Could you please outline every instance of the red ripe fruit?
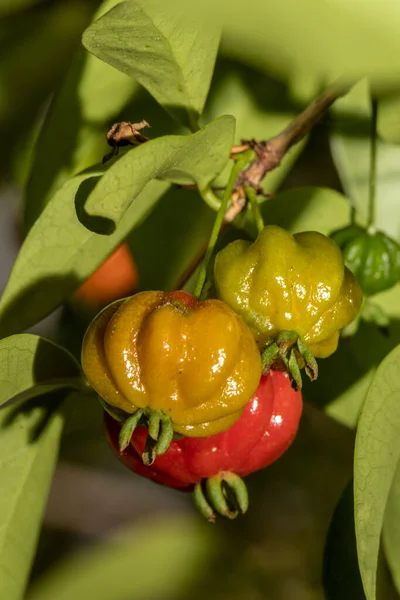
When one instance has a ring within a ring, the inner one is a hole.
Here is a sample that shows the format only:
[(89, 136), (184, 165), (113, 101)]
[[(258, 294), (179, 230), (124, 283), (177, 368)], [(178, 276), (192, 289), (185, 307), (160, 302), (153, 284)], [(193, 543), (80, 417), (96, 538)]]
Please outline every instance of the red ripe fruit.
[(302, 398), (301, 393), (292, 389), (288, 374), (280, 371), (271, 371), (262, 377), (256, 392), (247, 405), (241, 417), (227, 431), (204, 438), (191, 438), (185, 437), (173, 441), (166, 453), (157, 457), (152, 465), (147, 467), (141, 461), (148, 433), (146, 428), (139, 426), (134, 433), (129, 447), (121, 454), (119, 450), (118, 438), (121, 425), (107, 414), (105, 418), (107, 435), (110, 445), (120, 460), (131, 470), (160, 484), (179, 489), (192, 489), (195, 485), (225, 473), (242, 477), (261, 469), (276, 461), (288, 449), (296, 434), (302, 410)]

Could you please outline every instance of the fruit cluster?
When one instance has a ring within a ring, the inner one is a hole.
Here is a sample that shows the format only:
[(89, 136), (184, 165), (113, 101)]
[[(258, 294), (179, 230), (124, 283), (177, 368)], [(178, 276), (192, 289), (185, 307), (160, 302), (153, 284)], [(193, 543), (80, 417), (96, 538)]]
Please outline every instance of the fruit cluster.
[(241, 478), (274, 462), (287, 450), (297, 431), (302, 409), (300, 368), (313, 380), (317, 375), (316, 357), (328, 357), (337, 347), (340, 329), (354, 319), (361, 305), (362, 293), (353, 275), (345, 266), (342, 254), (334, 241), (316, 232), (292, 235), (279, 227), (267, 225), (253, 244), (239, 240), (228, 245), (216, 256), (213, 287), (216, 297), (200, 301), (186, 292), (145, 291), (113, 303), (100, 312), (88, 328), (83, 342), (82, 365), (87, 378), (98, 394), (106, 415), (106, 429), (110, 444), (123, 463), (133, 471), (162, 484), (179, 489), (193, 489), (197, 506), (211, 522), (217, 514), (231, 518), (246, 511), (248, 502), (246, 488)]

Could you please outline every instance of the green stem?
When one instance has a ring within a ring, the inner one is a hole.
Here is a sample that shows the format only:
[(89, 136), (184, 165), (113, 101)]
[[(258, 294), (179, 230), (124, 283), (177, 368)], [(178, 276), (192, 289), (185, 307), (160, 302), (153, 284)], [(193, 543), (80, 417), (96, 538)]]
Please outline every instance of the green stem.
[(373, 227), (375, 222), (375, 211), (376, 189), (376, 173), (377, 151), (377, 127), (378, 103), (376, 99), (372, 99), (372, 111), (371, 128), (370, 151), (370, 160), (369, 183), (369, 195), (368, 218), (368, 227)]
[(221, 200), (216, 195), (210, 187), (208, 187), (203, 190), (199, 190), (199, 192), (202, 198), (205, 202), (212, 210), (217, 211), (218, 211), (221, 205)]
[(245, 188), (245, 192), (247, 197), (250, 202), (251, 207), (253, 216), (253, 219), (259, 234), (264, 228), (264, 223), (263, 219), (257, 199), (257, 192), (255, 188), (251, 186)]
[(193, 111), (189, 109), (188, 112), (189, 123), (191, 131), (194, 133), (199, 132), (200, 128), (198, 121), (198, 115)]
[(195, 298), (199, 298), (205, 282), (209, 266), (218, 238), (221, 227), (223, 223), (224, 216), (228, 206), (237, 179), (240, 173), (248, 161), (248, 157), (247, 153), (242, 153), (234, 164), (231, 171), (227, 185), (225, 189), (223, 198), (220, 204), (213, 227), (204, 259), (201, 265), (194, 293)]

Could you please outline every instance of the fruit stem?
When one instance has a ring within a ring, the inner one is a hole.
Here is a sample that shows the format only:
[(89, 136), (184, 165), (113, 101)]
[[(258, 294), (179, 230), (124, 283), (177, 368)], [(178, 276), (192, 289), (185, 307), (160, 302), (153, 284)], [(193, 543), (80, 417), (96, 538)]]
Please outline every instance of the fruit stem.
[(217, 211), (218, 211), (221, 205), (221, 200), (214, 192), (211, 187), (207, 186), (204, 190), (199, 189), (199, 192), (201, 196), (204, 201), (212, 210)]
[(377, 145), (377, 128), (378, 106), (377, 100), (373, 97), (372, 102), (371, 133), (370, 138), (370, 159), (369, 182), (369, 193), (368, 216), (368, 228), (374, 227), (375, 221), (376, 182)]
[(201, 265), (194, 293), (195, 298), (200, 297), (207, 275), (210, 263), (218, 238), (228, 204), (231, 199), (232, 193), (238, 177), (240, 173), (247, 163), (248, 162), (250, 153), (244, 151), (233, 164), (226, 188), (218, 210), (211, 234), (205, 256)]
[(264, 223), (259, 204), (257, 200), (257, 192), (255, 188), (251, 186), (245, 186), (245, 192), (247, 197), (250, 203), (252, 212), (253, 220), (256, 226), (259, 234), (264, 228)]

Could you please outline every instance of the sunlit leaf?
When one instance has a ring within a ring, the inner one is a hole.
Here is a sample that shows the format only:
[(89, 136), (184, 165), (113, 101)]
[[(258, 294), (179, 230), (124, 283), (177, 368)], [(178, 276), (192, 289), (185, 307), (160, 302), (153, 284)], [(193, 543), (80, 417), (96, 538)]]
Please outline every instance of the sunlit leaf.
[(113, 9), (89, 27), (83, 35), (83, 44), (94, 55), (134, 78), (169, 112), (180, 121), (195, 130), (207, 96), (219, 43), (220, 29), (213, 20), (205, 21), (199, 16), (195, 6), (183, 11), (171, 9), (168, 4), (159, 0), (144, 0), (136, 1), (128, 0)]
[(84, 204), (85, 215), (106, 220), (111, 224), (118, 222), (135, 199), (148, 182), (155, 177), (167, 179), (179, 183), (195, 183), (201, 189), (205, 188), (221, 171), (228, 161), (234, 136), (235, 120), (232, 116), (226, 115), (215, 120), (194, 134), (185, 136), (164, 136), (147, 142), (130, 150), (110, 167), (98, 183)]
[(167, 183), (154, 181), (150, 183), (126, 213), (115, 232), (109, 236), (100, 236), (91, 232), (80, 223), (76, 215), (74, 203), (76, 199), (84, 201), (103, 172), (103, 168), (76, 176), (65, 183), (48, 204), (28, 234), (15, 263), (6, 287), (0, 300), (0, 335), (5, 336), (25, 330), (46, 316), (75, 290), (105, 259), (128, 234), (130, 230), (148, 214), (168, 187)]

